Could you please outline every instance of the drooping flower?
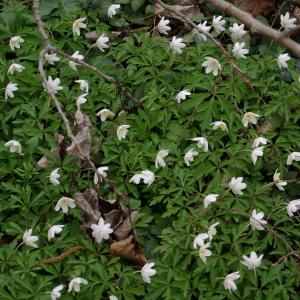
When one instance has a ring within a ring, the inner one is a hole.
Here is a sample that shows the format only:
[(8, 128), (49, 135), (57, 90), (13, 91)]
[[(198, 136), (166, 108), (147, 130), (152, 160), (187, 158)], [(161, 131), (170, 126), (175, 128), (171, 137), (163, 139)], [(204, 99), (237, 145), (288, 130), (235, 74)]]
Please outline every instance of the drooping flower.
[(222, 32), (223, 31), (225, 31), (224, 24), (225, 26), (225, 20), (222, 19), (222, 16), (213, 16), (212, 27), (214, 27), (215, 30), (218, 34)]
[(85, 97), (89, 94), (85, 93), (77, 97), (76, 101), (76, 105), (79, 110), (80, 110), (80, 106), (88, 101), (87, 100)]
[[(55, 78), (54, 81), (51, 76), (48, 76), (47, 85), (49, 92), (54, 93), (52, 94), (56, 94), (58, 91), (63, 89), (63, 87), (58, 84), (60, 84), (60, 80), (59, 78)], [(45, 88), (45, 84), (43, 83), (44, 88)]]
[(171, 27), (167, 25), (171, 22), (169, 20), (164, 18), (165, 17), (162, 17), (159, 22), (157, 26), (158, 31), (162, 34), (167, 35), (168, 35), (168, 31), (172, 30), (171, 29)]
[(56, 61), (57, 62), (61, 60), (60, 59), (57, 55), (56, 53), (52, 53), (52, 54), (45, 53), (45, 59), (50, 65), (54, 65)]
[(184, 159), (185, 164), (188, 166), (190, 166), (190, 162), (193, 162), (194, 161), (194, 157), (198, 155), (199, 154), (196, 150), (195, 152), (193, 147), (192, 149), (188, 150), (185, 154)]
[(102, 122), (106, 121), (107, 118), (112, 118), (116, 115), (108, 109), (103, 109), (101, 110), (95, 115), (100, 116)]
[(149, 187), (155, 180), (155, 176), (154, 173), (148, 170), (145, 170), (141, 172), (141, 178), (144, 182), (145, 185), (146, 183)]
[(74, 20), (72, 27), (74, 36), (75, 35), (80, 36), (80, 29), (83, 28), (83, 29), (86, 28), (87, 25), (84, 23), (86, 19), (85, 17), (83, 18), (76, 19), (75, 22)]
[(207, 195), (204, 199), (204, 208), (205, 210), (208, 206), (210, 204), (214, 202), (216, 202), (217, 198), (220, 195), (218, 194), (211, 194)]
[(296, 18), (290, 18), (290, 16), (289, 12), (285, 12), (287, 13), (285, 15), (281, 15), (280, 18), (280, 23), (282, 27), (283, 27), (285, 31), (287, 31), (296, 27), (296, 24), (295, 24), (297, 20)]
[(256, 138), (255, 138), (253, 143), (252, 148), (256, 148), (260, 146), (261, 145), (265, 145), (269, 142), (266, 138), (262, 137), (258, 137)]
[(221, 65), (217, 59), (210, 57), (205, 57), (205, 61), (202, 64), (203, 67), (205, 67), (205, 73), (207, 74), (211, 72), (212, 72), (214, 76), (217, 76), (220, 70), (222, 70), (222, 69)]
[(238, 58), (244, 58), (245, 60), (246, 56), (245, 55), (249, 53), (249, 50), (244, 48), (245, 47), (245, 43), (243, 41), (242, 43), (236, 42), (234, 45), (233, 50), (232, 48), (233, 57)]
[(10, 82), (10, 83), (7, 84), (5, 91), (5, 100), (7, 100), (9, 98), (14, 98), (14, 92), (18, 90), (17, 84), (18, 86), (18, 84)]
[(163, 168), (167, 165), (166, 164), (164, 160), (164, 159), (167, 155), (168, 157), (169, 151), (168, 149), (161, 149), (157, 154), (156, 156), (155, 163), (156, 168), (159, 168), (159, 166)]
[(16, 72), (20, 72), (18, 73), (22, 72), (25, 68), (23, 65), (14, 63), (12, 64), (11, 64), (9, 68), (7, 73), (12, 75)]
[(248, 32), (244, 30), (244, 24), (239, 25), (236, 23), (234, 23), (230, 28), (229, 26), (229, 30), (231, 33), (231, 37), (233, 41), (235, 41), (239, 39)]
[(80, 90), (85, 90), (86, 93), (90, 92), (89, 91), (89, 85), (87, 81), (85, 80), (76, 80), (74, 81), (80, 85)]
[(260, 119), (260, 115), (250, 112), (246, 112), (243, 117), (242, 122), (244, 127), (248, 127), (249, 122), (250, 123), (255, 125), (255, 123), (256, 125), (259, 117)]
[(139, 184), (142, 178), (142, 176), (139, 172), (138, 174), (133, 175), (131, 179), (130, 178), (129, 183), (133, 182), (135, 184)]
[(213, 236), (215, 236), (217, 232), (216, 228), (219, 224), (219, 222), (217, 222), (215, 223), (209, 227), (208, 232), (208, 237), (211, 242), (213, 238)]
[(176, 99), (179, 104), (181, 101), (182, 100), (186, 100), (186, 97), (191, 95), (191, 93), (187, 90), (183, 90), (181, 91), (176, 95)]
[(38, 236), (33, 236), (32, 233), (32, 229), (28, 229), (30, 230), (25, 230), (24, 234), (23, 235), (23, 242), (24, 244), (33, 248), (38, 248), (38, 245), (36, 243), (38, 240), (39, 239)]
[(98, 223), (99, 224), (92, 224), (91, 227), (92, 231), (92, 235), (95, 239), (97, 243), (101, 243), (103, 239), (104, 240), (108, 240), (109, 239), (109, 235), (113, 232), (113, 230), (110, 223), (105, 223), (104, 219), (101, 217), (100, 216)]
[(170, 49), (171, 49), (173, 53), (177, 54), (181, 54), (182, 53), (182, 49), (186, 47), (185, 43), (183, 43), (183, 39), (182, 38), (178, 38), (177, 40), (176, 36), (173, 36), (172, 41), (170, 43)]
[[(73, 53), (71, 57), (75, 59), (82, 60), (84, 59), (84, 56), (80, 54), (79, 55), (79, 51), (75, 51), (77, 52)], [(69, 60), (69, 66), (72, 70), (77, 71), (77, 67), (76, 67), (78, 64), (79, 63)]]
[[(103, 177), (105, 178), (107, 177), (107, 173), (104, 171), (106, 171), (110, 168), (106, 166), (102, 166), (102, 167), (97, 168), (97, 170), (101, 176), (100, 179), (101, 182), (102, 180), (102, 176)], [(97, 184), (98, 184), (99, 178), (99, 177), (97, 173), (95, 173), (94, 176), (94, 183)]]
[(212, 255), (211, 249), (210, 251), (208, 248), (210, 245), (210, 243), (206, 243), (208, 244), (205, 244), (201, 246), (200, 245), (199, 251), (199, 255), (201, 259), (205, 264), (207, 260), (207, 256), (208, 257)]
[(226, 123), (222, 121), (216, 121), (210, 124), (213, 126), (213, 130), (215, 130), (219, 129), (223, 131), (228, 131), (228, 129)]
[(298, 212), (296, 211), (300, 210), (300, 199), (296, 199), (298, 200), (293, 200), (288, 203), (287, 208), (287, 212), (290, 217), (293, 217), (295, 212)]
[(240, 273), (238, 272), (233, 272), (235, 273), (231, 273), (226, 276), (224, 280), (224, 288), (230, 291), (230, 293), (232, 289), (234, 291), (237, 290), (237, 285), (236, 287), (235, 280), (236, 280), (240, 278)]
[(53, 170), (50, 174), (49, 178), (51, 183), (55, 186), (58, 186), (60, 184), (59, 177), (60, 179), (60, 174), (58, 173), (59, 169), (58, 167), (57, 169)]
[(80, 285), (82, 284), (87, 285), (88, 283), (88, 281), (82, 278), (78, 277), (77, 277), (73, 279), (69, 282), (68, 289), (69, 294), (73, 289), (76, 292), (80, 292)]
[(4, 145), (4, 146), (9, 147), (9, 151), (12, 153), (17, 153), (21, 155), (22, 153), (22, 147), (20, 143), (21, 142), (19, 142), (15, 140), (11, 140), (7, 142)]
[(205, 244), (205, 240), (209, 237), (207, 233), (202, 233), (198, 234), (195, 238), (193, 242), (193, 248), (196, 249), (199, 247), (203, 246)]
[(287, 61), (289, 61), (291, 57), (290, 57), (288, 53), (283, 53), (285, 54), (280, 54), (277, 59), (277, 62), (279, 69), (285, 68), (289, 68), (288, 67)]
[(52, 289), (51, 294), (51, 300), (55, 300), (61, 297), (61, 291), (63, 290), (64, 286), (64, 284), (63, 286), (62, 284)]
[(151, 277), (155, 275), (157, 270), (153, 269), (154, 263), (147, 263), (142, 267), (141, 271), (141, 275), (144, 282), (150, 284), (151, 282)]
[(109, 38), (105, 35), (103, 34), (97, 39), (96, 44), (96, 45), (101, 52), (105, 52), (105, 49), (109, 48), (109, 45), (106, 44), (109, 42)]
[(207, 36), (204, 34), (209, 34), (209, 32), (211, 28), (211, 26), (207, 26), (207, 21), (202, 22), (204, 23), (199, 23), (197, 26), (202, 33), (198, 33), (199, 36), (201, 40), (206, 41), (207, 41)]
[(257, 256), (256, 252), (251, 251), (253, 252), (250, 253), (250, 257), (248, 257), (245, 255), (242, 256), (243, 260), (241, 263), (246, 266), (249, 270), (252, 269), (254, 269), (260, 266), (262, 259), (264, 255)]
[(117, 14), (117, 10), (120, 9), (120, 4), (113, 4), (111, 5), (110, 5), (107, 11), (108, 18), (113, 18), (111, 17)]
[(276, 185), (279, 190), (284, 191), (283, 185), (284, 186), (288, 185), (287, 184), (287, 182), (285, 181), (280, 179), (280, 173), (276, 171), (278, 171), (277, 168), (273, 176), (273, 181), (275, 185)]
[(232, 177), (232, 178), (229, 184), (229, 189), (236, 195), (243, 195), (243, 194), (242, 190), (246, 188), (246, 183), (243, 183), (243, 177), (237, 177), (239, 178)]
[(9, 42), (9, 46), (13, 52), (14, 51), (14, 47), (15, 48), (19, 49), (20, 48), (20, 44), (24, 42), (24, 39), (22, 37), (18, 36), (15, 36), (11, 38)]
[(117, 130), (117, 136), (120, 141), (123, 139), (125, 139), (128, 132), (128, 130), (130, 127), (130, 125), (120, 125)]
[(197, 146), (199, 149), (203, 149), (204, 152), (208, 152), (208, 142), (206, 138), (204, 137), (195, 137), (197, 138), (193, 138), (190, 140), (197, 142)]
[(48, 233), (48, 241), (49, 241), (53, 238), (54, 238), (55, 235), (60, 233), (62, 230), (64, 226), (65, 225), (53, 225), (53, 226), (49, 228)]
[(300, 161), (300, 152), (292, 152), (292, 153), (288, 155), (287, 161), (287, 165), (291, 165), (293, 161)]
[(58, 201), (55, 207), (55, 211), (60, 211), (58, 210), (62, 209), (63, 213), (68, 213), (69, 208), (75, 208), (76, 206), (76, 204), (74, 200), (70, 198), (66, 197), (61, 197)]
[(251, 159), (254, 165), (255, 165), (258, 157), (262, 157), (263, 155), (263, 151), (264, 147), (262, 146), (263, 147), (258, 147), (252, 150), (251, 155)]
[(262, 212), (256, 213), (256, 209), (255, 208), (252, 212), (252, 215), (250, 217), (250, 223), (251, 227), (253, 230), (257, 230), (261, 231), (264, 230), (264, 225), (267, 224), (267, 221), (264, 220), (264, 213)]

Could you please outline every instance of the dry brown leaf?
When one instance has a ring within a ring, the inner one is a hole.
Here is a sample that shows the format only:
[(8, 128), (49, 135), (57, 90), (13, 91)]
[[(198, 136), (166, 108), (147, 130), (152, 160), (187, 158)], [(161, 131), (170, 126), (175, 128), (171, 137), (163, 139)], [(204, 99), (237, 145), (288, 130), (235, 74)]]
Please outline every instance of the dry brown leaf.
[(140, 250), (135, 240), (133, 235), (130, 235), (129, 237), (124, 240), (119, 241), (111, 243), (110, 253), (111, 255), (118, 256), (122, 257), (135, 263), (142, 266), (146, 263), (147, 263), (147, 260), (143, 253)]
[(122, 240), (126, 238), (128, 236), (132, 229), (132, 223), (136, 217), (138, 213), (138, 211), (132, 211), (130, 214), (130, 216), (127, 216), (123, 222), (114, 230), (114, 234), (117, 239), (118, 240)]
[(118, 226), (122, 221), (121, 214), (122, 216), (122, 212), (121, 211), (117, 209), (114, 209), (110, 211), (109, 212), (104, 214), (104, 218), (107, 223), (110, 223), (112, 227)]
[(248, 12), (254, 16), (262, 15), (263, 16), (267, 16), (271, 14), (275, 11), (276, 11), (276, 1), (274, 0), (235, 0), (235, 4), (242, 9)]

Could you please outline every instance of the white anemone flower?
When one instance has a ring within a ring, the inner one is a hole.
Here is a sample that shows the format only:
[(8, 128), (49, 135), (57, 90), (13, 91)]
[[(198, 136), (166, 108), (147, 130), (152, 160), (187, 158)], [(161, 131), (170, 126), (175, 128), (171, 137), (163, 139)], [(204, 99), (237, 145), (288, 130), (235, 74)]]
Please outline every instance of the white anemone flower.
[(205, 67), (205, 73), (207, 74), (212, 72), (214, 76), (217, 76), (218, 74), (222, 69), (221, 65), (217, 59), (210, 57), (205, 57), (205, 61), (202, 64), (203, 67)]
[(153, 263), (147, 263), (142, 267), (141, 271), (141, 275), (144, 282), (150, 284), (151, 282), (151, 277), (155, 275), (156, 274), (156, 270), (154, 269), (153, 268), (155, 264)]

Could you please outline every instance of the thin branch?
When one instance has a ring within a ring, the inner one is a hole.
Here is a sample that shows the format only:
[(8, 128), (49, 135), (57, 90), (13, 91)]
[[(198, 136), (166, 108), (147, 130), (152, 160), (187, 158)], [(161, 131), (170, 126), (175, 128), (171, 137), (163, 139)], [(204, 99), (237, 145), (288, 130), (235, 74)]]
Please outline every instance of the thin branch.
[(238, 8), (234, 5), (226, 1), (222, 0), (207, 0), (208, 2), (227, 14), (237, 19), (243, 23), (248, 28), (251, 33), (258, 34), (269, 38), (280, 43), (292, 52), (295, 56), (300, 57), (300, 45), (287, 36), (286, 36), (285, 32), (281, 32), (273, 29), (271, 27), (267, 26), (260, 22), (256, 19), (250, 14)]
[(251, 81), (250, 81), (247, 73), (239, 68), (234, 62), (233, 58), (225, 49), (219, 41), (215, 39), (212, 35), (206, 32), (204, 32), (198, 27), (196, 23), (195, 23), (177, 10), (176, 7), (163, 3), (161, 0), (157, 0), (157, 3), (167, 11), (169, 12), (172, 17), (172, 18), (180, 20), (181, 22), (189, 25), (193, 28), (200, 33), (205, 35), (224, 55), (235, 70), (242, 75), (243, 78), (248, 87), (253, 88)]

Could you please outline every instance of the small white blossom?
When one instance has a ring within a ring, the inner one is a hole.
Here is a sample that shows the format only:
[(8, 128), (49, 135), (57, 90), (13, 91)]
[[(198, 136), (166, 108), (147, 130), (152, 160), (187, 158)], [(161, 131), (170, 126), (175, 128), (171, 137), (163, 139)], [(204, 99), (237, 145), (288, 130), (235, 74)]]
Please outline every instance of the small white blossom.
[(98, 223), (99, 224), (92, 224), (91, 227), (92, 231), (92, 235), (95, 239), (97, 243), (101, 243), (103, 239), (106, 240), (110, 239), (109, 238), (109, 236), (113, 231), (113, 230), (110, 223), (105, 223), (104, 219), (101, 217), (100, 216)]
[(9, 68), (7, 73), (12, 75), (16, 72), (20, 72), (18, 73), (22, 72), (25, 68), (23, 65), (14, 63), (12, 64), (11, 64)]
[[(60, 84), (60, 80), (59, 78), (55, 78), (54, 81), (51, 76), (48, 76), (47, 85), (48, 88), (50, 93), (56, 94), (58, 91), (63, 89), (63, 87), (58, 84)], [(44, 82), (43, 84), (44, 88), (45, 88)]]
[(55, 211), (60, 211), (58, 210), (62, 209), (63, 213), (67, 213), (70, 207), (71, 208), (75, 208), (76, 206), (76, 204), (74, 200), (70, 198), (66, 197), (61, 197), (58, 201), (55, 207)]
[(147, 263), (142, 267), (141, 271), (141, 275), (144, 282), (150, 284), (151, 282), (151, 277), (155, 275), (157, 270), (153, 269), (154, 263)]
[(156, 168), (159, 168), (159, 166), (163, 168), (167, 165), (166, 164), (164, 160), (164, 159), (167, 155), (168, 157), (169, 151), (168, 149), (161, 149), (157, 154), (156, 156), (155, 163)]
[(4, 146), (9, 147), (9, 151), (12, 153), (17, 153), (21, 155), (22, 153), (22, 147), (20, 143), (21, 142), (19, 142), (15, 140), (11, 140), (7, 142), (4, 145)]
[(109, 38), (103, 34), (97, 39), (96, 44), (96, 45), (101, 52), (105, 52), (105, 49), (110, 47), (106, 44), (109, 42)]
[(154, 173), (148, 170), (146, 170), (141, 172), (141, 177), (143, 180), (145, 185), (146, 183), (149, 187), (155, 180), (155, 176)]
[(211, 194), (207, 195), (204, 199), (204, 209), (207, 209), (208, 205), (214, 202), (216, 202), (217, 198), (220, 195), (218, 194)]
[(36, 243), (38, 240), (39, 239), (38, 236), (33, 236), (32, 233), (32, 229), (28, 229), (30, 230), (25, 230), (24, 234), (23, 235), (23, 242), (24, 244), (33, 248), (38, 248), (38, 245)]
[(209, 237), (207, 233), (200, 233), (202, 234), (198, 234), (195, 238), (193, 242), (193, 248), (196, 249), (199, 247), (203, 246), (205, 244), (205, 240)]
[(130, 125), (120, 125), (117, 130), (117, 136), (120, 141), (123, 139), (125, 139), (128, 132), (128, 130), (130, 127)]
[(264, 213), (262, 212), (256, 213), (256, 209), (255, 208), (252, 212), (252, 215), (250, 217), (250, 223), (251, 227), (253, 230), (257, 230), (261, 231), (264, 230), (264, 225), (267, 224), (267, 221), (264, 220)]
[(80, 292), (80, 285), (82, 284), (87, 285), (88, 283), (88, 281), (82, 278), (78, 277), (73, 279), (69, 282), (68, 289), (69, 294), (73, 289), (76, 292)]
[(181, 101), (182, 100), (186, 100), (186, 97), (191, 95), (191, 93), (187, 90), (183, 90), (181, 91), (176, 95), (176, 99), (179, 104)]
[(232, 178), (229, 184), (229, 189), (236, 195), (243, 195), (243, 194), (242, 190), (246, 188), (246, 183), (243, 183), (243, 177), (237, 177), (239, 178), (232, 177)]
[(197, 142), (197, 146), (199, 149), (203, 149), (204, 152), (208, 152), (208, 142), (206, 138), (204, 137), (197, 137), (190, 140)]
[[(103, 177), (105, 178), (107, 177), (107, 173), (104, 171), (106, 171), (110, 168), (106, 166), (101, 166), (103, 167), (99, 167), (97, 170), (100, 174), (101, 175), (100, 180), (101, 181), (102, 181), (102, 177)], [(94, 182), (96, 185), (97, 183), (98, 185), (99, 177), (96, 172), (94, 175)]]
[(102, 122), (106, 121), (107, 118), (112, 118), (116, 115), (108, 109), (103, 109), (101, 110), (95, 115), (100, 116)]
[(60, 179), (60, 174), (58, 173), (59, 169), (58, 167), (57, 169), (53, 170), (50, 174), (49, 178), (51, 183), (55, 186), (58, 186), (60, 184), (59, 177)]
[(244, 24), (239, 25), (236, 23), (235, 23), (231, 26), (233, 27), (229, 27), (229, 31), (231, 32), (231, 37), (233, 41), (235, 41), (239, 39), (248, 32), (244, 30)]
[(60, 233), (62, 230), (64, 226), (65, 225), (53, 225), (53, 226), (49, 228), (48, 233), (48, 241), (49, 241), (53, 238), (54, 238), (55, 235)]
[(213, 124), (213, 129), (215, 130), (219, 129), (223, 131), (228, 131), (228, 129), (226, 123), (222, 121), (216, 121), (211, 124), (212, 126)]
[(207, 260), (207, 256), (208, 257), (212, 255), (212, 253), (208, 248), (210, 245), (210, 243), (209, 243), (202, 245), (199, 249), (199, 255), (201, 259), (205, 264)]
[[(75, 51), (77, 52), (73, 53), (71, 57), (79, 60), (83, 60), (84, 58), (84, 56), (80, 54), (79, 55), (79, 51)], [(79, 64), (73, 61), (69, 60), (69, 66), (72, 70), (77, 71), (77, 67), (75, 67)]]
[(85, 90), (86, 93), (90, 92), (89, 91), (89, 85), (87, 81), (85, 80), (76, 80), (74, 81), (80, 85), (80, 90)]
[(80, 29), (82, 28), (86, 28), (87, 25), (84, 23), (82, 22), (85, 22), (86, 18), (84, 17), (85, 18), (81, 18), (77, 19), (74, 21), (72, 27), (74, 36), (75, 35), (80, 36)]
[(190, 166), (190, 162), (193, 162), (194, 161), (194, 157), (198, 155), (199, 154), (196, 150), (195, 152), (193, 147), (192, 149), (188, 150), (185, 154), (184, 159), (185, 164), (188, 166)]
[(109, 300), (118, 300), (118, 299), (115, 295), (111, 295), (110, 297), (109, 295)]
[(212, 27), (214, 27), (215, 31), (219, 34), (220, 32), (225, 31), (224, 24), (225, 26), (225, 20), (222, 19), (222, 16), (213, 16)]
[(283, 185), (284, 186), (288, 185), (287, 184), (287, 182), (285, 181), (280, 179), (280, 173), (276, 171), (278, 171), (277, 168), (273, 176), (273, 181), (275, 185), (276, 185), (279, 190), (284, 191)]
[(117, 10), (120, 9), (120, 4), (113, 4), (111, 5), (110, 5), (107, 11), (108, 18), (113, 18), (111, 17), (117, 14)]
[(210, 57), (205, 57), (205, 61), (202, 64), (203, 67), (205, 67), (205, 73), (207, 74), (211, 72), (212, 72), (214, 76), (217, 76), (220, 70), (222, 70), (222, 69), (221, 65), (217, 59)]
[(10, 83), (7, 84), (5, 91), (5, 100), (7, 100), (9, 98), (14, 98), (14, 92), (18, 90), (17, 84), (15, 83), (10, 82)]
[(172, 41), (170, 43), (170, 49), (171, 49), (173, 53), (180, 54), (182, 53), (182, 49), (186, 47), (187, 46), (183, 43), (183, 39), (182, 38), (178, 38), (177, 40), (176, 36), (173, 36)]
[(289, 68), (288, 67), (287, 61), (289, 61), (291, 57), (290, 57), (288, 53), (283, 53), (285, 54), (280, 54), (277, 59), (277, 62), (279, 69), (285, 68)]
[(83, 94), (78, 97), (77, 97), (76, 101), (76, 105), (79, 110), (80, 108), (80, 106), (88, 101), (87, 100), (85, 97), (89, 94), (85, 93)]
[(287, 165), (291, 165), (293, 161), (300, 161), (300, 152), (292, 152), (292, 153), (288, 155), (287, 161)]
[(52, 54), (45, 53), (45, 59), (50, 65), (54, 65), (56, 61), (57, 62), (61, 60), (60, 59), (57, 55), (56, 53), (52, 53)]
[(250, 112), (246, 112), (243, 117), (242, 122), (244, 127), (248, 127), (249, 122), (250, 123), (255, 125), (255, 123), (256, 125), (259, 117), (260, 119), (260, 115)]
[(298, 200), (293, 200), (288, 203), (287, 208), (287, 212), (290, 217), (293, 217), (295, 212), (296, 213), (299, 209), (300, 211), (300, 199), (296, 199)]
[(256, 138), (255, 138), (253, 143), (252, 148), (256, 148), (260, 146), (261, 145), (265, 145), (269, 142), (266, 138), (262, 137), (258, 137)]
[(139, 184), (142, 178), (142, 176), (140, 173), (138, 174), (133, 175), (131, 179), (130, 178), (129, 183), (133, 182), (135, 184)]
[(207, 21), (202, 22), (204, 23), (200, 23), (196, 26), (201, 30), (199, 31), (203, 32), (198, 34), (201, 40), (206, 41), (207, 41), (207, 36), (204, 34), (209, 34), (209, 32), (211, 28), (211, 26), (207, 26)]
[(52, 289), (51, 294), (51, 300), (56, 300), (56, 299), (61, 297), (61, 291), (62, 291), (64, 287), (65, 286), (61, 284), (61, 285), (58, 286)]
[(22, 37), (18, 36), (15, 36), (11, 38), (9, 42), (9, 46), (13, 52), (14, 51), (14, 47), (15, 48), (19, 49), (20, 48), (20, 44), (24, 42), (24, 39)]
[(171, 22), (169, 20), (164, 18), (165, 17), (162, 17), (159, 22), (157, 26), (158, 31), (162, 34), (167, 35), (168, 35), (168, 31), (172, 30), (171, 29), (171, 27), (167, 25)]
[(243, 261), (240, 262), (245, 265), (249, 270), (252, 269), (254, 269), (260, 266), (262, 259), (264, 255), (260, 255), (259, 258), (256, 253), (252, 251), (250, 254), (250, 257), (248, 257), (245, 255), (242, 256), (243, 260)]
[(251, 159), (254, 165), (255, 165), (258, 157), (262, 157), (263, 155), (263, 151), (264, 147), (259, 147), (254, 149), (253, 149), (251, 153)]
[(285, 12), (287, 13), (285, 15), (281, 15), (280, 18), (280, 23), (282, 27), (283, 27), (285, 31), (287, 31), (296, 27), (296, 24), (295, 24), (297, 20), (296, 18), (290, 18), (290, 16), (289, 12)]
[(232, 289), (234, 291), (237, 290), (237, 285), (236, 287), (235, 280), (236, 280), (240, 278), (240, 273), (238, 272), (233, 272), (235, 273), (231, 273), (226, 276), (224, 280), (224, 288), (230, 291), (230, 293)]
[(217, 222), (215, 223), (209, 227), (208, 232), (208, 237), (211, 242), (213, 238), (213, 236), (215, 236), (217, 232), (216, 227), (217, 226), (219, 225), (219, 222)]
[(233, 49), (232, 50), (233, 56), (236, 58), (244, 58), (245, 60), (246, 56), (245, 55), (249, 53), (249, 50), (244, 48), (245, 47), (245, 43), (243, 41), (242, 43), (236, 42), (234, 45)]

